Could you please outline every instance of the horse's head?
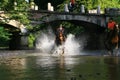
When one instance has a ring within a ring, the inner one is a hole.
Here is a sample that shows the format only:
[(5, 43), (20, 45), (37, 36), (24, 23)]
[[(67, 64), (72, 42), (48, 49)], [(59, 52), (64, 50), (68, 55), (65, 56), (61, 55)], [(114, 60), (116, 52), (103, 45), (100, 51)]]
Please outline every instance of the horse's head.
[(114, 29), (110, 31), (110, 33), (111, 35), (110, 34), (111, 39), (115, 37), (116, 35), (117, 37), (119, 33), (119, 29), (117, 25), (114, 26), (116, 27), (112, 28)]

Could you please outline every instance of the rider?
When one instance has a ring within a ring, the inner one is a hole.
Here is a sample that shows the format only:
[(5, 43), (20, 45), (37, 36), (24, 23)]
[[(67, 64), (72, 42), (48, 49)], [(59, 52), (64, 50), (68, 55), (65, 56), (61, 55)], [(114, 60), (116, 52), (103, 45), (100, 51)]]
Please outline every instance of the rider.
[(57, 29), (56, 36), (56, 40), (58, 41), (60, 40), (58, 40), (61, 35), (60, 34), (61, 32), (64, 39), (65, 41), (65, 30), (62, 25), (62, 23)]
[(110, 18), (107, 24), (107, 27), (108, 33), (107, 37), (109, 40), (112, 34), (112, 32), (116, 26), (116, 22), (112, 19), (114, 18)]
[(57, 30), (58, 32), (62, 31), (60, 32), (64, 32), (64, 27), (63, 29), (62, 23)]
[(108, 24), (108, 28), (109, 30), (113, 30), (115, 28), (116, 24), (116, 22), (112, 19), (114, 18), (110, 18)]
[(62, 25), (62, 23), (57, 30), (57, 34), (59, 35), (60, 31), (62, 33), (65, 38), (65, 30)]

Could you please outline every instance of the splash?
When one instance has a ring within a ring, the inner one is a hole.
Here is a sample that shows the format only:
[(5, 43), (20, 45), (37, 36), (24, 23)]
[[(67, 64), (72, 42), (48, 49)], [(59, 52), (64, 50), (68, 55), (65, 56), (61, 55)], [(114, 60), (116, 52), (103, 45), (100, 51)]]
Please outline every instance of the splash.
[(36, 49), (38, 49), (42, 51), (44, 53), (50, 53), (55, 43), (54, 40), (55, 40), (54, 36), (55, 37), (53, 33), (50, 31), (48, 32), (50, 33), (46, 33), (42, 32), (41, 34), (38, 38), (36, 42)]
[(69, 34), (67, 37), (66, 41), (64, 45), (65, 49), (65, 55), (76, 55), (80, 54), (80, 50), (81, 46), (77, 40), (76, 39), (74, 35), (73, 34)]
[(73, 34), (71, 34), (67, 35), (67, 38), (64, 44), (59, 46), (56, 46), (55, 43), (55, 35), (53, 33), (45, 34), (47, 33), (42, 33), (38, 39), (37, 41), (36, 48), (41, 50), (42, 52), (46, 53), (50, 53), (54, 55), (61, 55), (59, 54), (63, 53), (63, 47), (64, 49), (64, 54), (62, 54), (66, 56), (67, 55), (80, 55), (80, 50), (82, 49), (81, 46), (82, 46), (79, 42), (78, 40), (77, 42), (77, 40)]

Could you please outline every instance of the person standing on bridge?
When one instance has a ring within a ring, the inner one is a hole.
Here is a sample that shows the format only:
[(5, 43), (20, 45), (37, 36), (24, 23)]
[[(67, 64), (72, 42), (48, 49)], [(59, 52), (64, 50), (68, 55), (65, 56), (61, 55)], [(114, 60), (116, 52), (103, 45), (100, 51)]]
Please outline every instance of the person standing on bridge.
[(73, 12), (73, 10), (75, 6), (75, 0), (70, 0), (70, 2), (68, 6), (70, 12)]
[(76, 6), (75, 5), (75, 0), (70, 0), (72, 7)]

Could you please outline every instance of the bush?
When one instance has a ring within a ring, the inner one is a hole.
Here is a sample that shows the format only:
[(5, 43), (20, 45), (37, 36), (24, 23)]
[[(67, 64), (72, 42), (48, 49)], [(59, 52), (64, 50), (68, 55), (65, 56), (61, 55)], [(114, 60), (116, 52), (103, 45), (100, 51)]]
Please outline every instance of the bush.
[(8, 46), (8, 45), (10, 38), (9, 38), (11, 34), (6, 30), (5, 31), (4, 27), (0, 26), (0, 47), (7, 46)]

